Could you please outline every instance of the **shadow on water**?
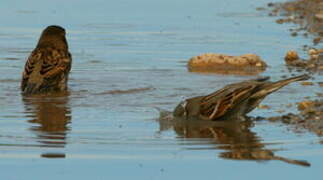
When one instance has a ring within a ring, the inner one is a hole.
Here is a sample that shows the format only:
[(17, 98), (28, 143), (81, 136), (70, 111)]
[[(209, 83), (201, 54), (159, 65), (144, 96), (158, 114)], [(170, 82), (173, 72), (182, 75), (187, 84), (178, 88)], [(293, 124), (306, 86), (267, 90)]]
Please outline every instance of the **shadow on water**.
[[(25, 110), (29, 120), (28, 121), (32, 124), (30, 130), (36, 134), (39, 142), (46, 147), (53, 148), (64, 148), (66, 144), (66, 137), (70, 129), (69, 124), (71, 121), (71, 109), (68, 104), (69, 100), (69, 93), (64, 93), (62, 94), (54, 94), (43, 96), (34, 96), (22, 97), (25, 105)], [(65, 158), (65, 154), (63, 153), (50, 152), (41, 154), (41, 157), (48, 158)]]
[[(228, 121), (208, 121), (196, 119), (188, 119), (190, 120), (174, 118), (168, 113), (162, 112), (159, 119), (160, 131), (165, 131), (172, 128), (179, 137), (179, 138), (187, 140), (199, 140), (215, 146), (207, 149), (212, 149), (223, 150), (223, 152), (219, 153), (219, 157), (224, 159), (239, 160), (265, 161), (274, 160), (279, 160), (287, 163), (304, 166), (311, 166), (307, 161), (290, 159), (274, 155), (275, 150), (267, 149), (265, 143), (262, 143), (260, 137), (255, 132), (251, 131), (251, 127), (253, 127), (253, 122), (251, 118), (246, 118), (245, 122), (232, 120)], [(189, 150), (201, 150), (200, 146), (196, 148), (190, 146)]]

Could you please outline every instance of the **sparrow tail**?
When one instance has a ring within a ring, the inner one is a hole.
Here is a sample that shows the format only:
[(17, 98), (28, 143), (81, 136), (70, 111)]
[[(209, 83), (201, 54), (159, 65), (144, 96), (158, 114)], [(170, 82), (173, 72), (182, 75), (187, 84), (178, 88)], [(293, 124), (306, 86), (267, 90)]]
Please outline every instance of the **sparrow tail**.
[(275, 82), (272, 83), (264, 86), (262, 89), (255, 94), (254, 93), (253, 98), (256, 98), (263, 97), (271, 93), (276, 91), (281, 88), (293, 82), (306, 80), (310, 78), (310, 76), (306, 74), (302, 74), (304, 75), (297, 76)]

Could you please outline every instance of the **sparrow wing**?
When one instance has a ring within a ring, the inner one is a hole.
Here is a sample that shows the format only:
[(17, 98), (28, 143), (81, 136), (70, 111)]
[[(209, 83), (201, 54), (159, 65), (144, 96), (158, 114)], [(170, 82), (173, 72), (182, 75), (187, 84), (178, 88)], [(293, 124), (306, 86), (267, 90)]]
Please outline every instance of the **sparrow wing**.
[(25, 65), (24, 69), (23, 74), (21, 85), (21, 89), (24, 90), (26, 87), (31, 76), (31, 75), (35, 68), (38, 61), (39, 62), (41, 59), (42, 55), (41, 51), (35, 50), (34, 50), (28, 58)]
[(34, 89), (33, 87), (44, 88), (49, 87), (54, 84), (59, 82), (56, 81), (62, 76), (67, 76), (71, 68), (71, 64), (72, 58), (70, 53), (66, 51), (58, 50), (51, 48), (43, 48), (41, 49), (35, 49), (29, 57), (26, 63), (24, 73), (23, 72), (22, 91), (27, 87), (28, 90), (29, 85)]
[(200, 108), (200, 114), (204, 117), (209, 118), (207, 119), (213, 120), (225, 115), (226, 113), (234, 108), (251, 96), (255, 90), (261, 83), (253, 83), (257, 81), (246, 81), (244, 82), (238, 83), (225, 86), (224, 88), (217, 91), (204, 97), (201, 101)]
[(45, 54), (44, 52), (42, 58), (43, 62), (40, 70), (40, 74), (45, 78), (43, 79), (49, 80), (56, 77), (57, 76), (62, 74), (63, 73), (65, 74), (69, 72), (71, 68), (71, 63), (72, 59), (70, 53), (60, 50), (51, 49), (50, 51), (46, 51)]

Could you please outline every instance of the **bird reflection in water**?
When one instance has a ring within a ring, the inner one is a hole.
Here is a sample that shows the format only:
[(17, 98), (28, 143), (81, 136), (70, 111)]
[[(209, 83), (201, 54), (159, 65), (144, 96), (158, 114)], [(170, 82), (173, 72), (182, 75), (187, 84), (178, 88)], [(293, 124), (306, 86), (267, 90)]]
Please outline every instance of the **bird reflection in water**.
[[(261, 143), (261, 139), (253, 132), (250, 129), (253, 125), (252, 119), (248, 118), (244, 121), (237, 121), (233, 120), (227, 121), (209, 121), (194, 119), (183, 119), (175, 118), (168, 116), (162, 112), (159, 120), (160, 126), (160, 131), (164, 131), (172, 128), (180, 138), (202, 139), (206, 140), (208, 144), (214, 144), (214, 149), (221, 149), (225, 151), (219, 154), (219, 157), (226, 159), (237, 160), (251, 160), (258, 161), (279, 160), (287, 163), (304, 166), (311, 166), (307, 161), (288, 159), (283, 157), (277, 156), (274, 153), (275, 150), (266, 149), (265, 143)], [(202, 148), (189, 148), (192, 149), (196, 149), (200, 150)]]
[[(48, 95), (36, 95), (25, 97), (23, 99), (28, 116), (28, 117), (32, 119), (27, 121), (33, 124), (30, 130), (36, 133), (40, 143), (42, 144), (42, 147), (55, 148), (64, 148), (66, 144), (66, 135), (70, 129), (68, 125), (71, 121), (71, 110), (68, 104), (68, 93), (60, 93)], [(41, 155), (41, 157), (50, 158), (65, 158), (65, 153), (50, 152), (46, 152)]]

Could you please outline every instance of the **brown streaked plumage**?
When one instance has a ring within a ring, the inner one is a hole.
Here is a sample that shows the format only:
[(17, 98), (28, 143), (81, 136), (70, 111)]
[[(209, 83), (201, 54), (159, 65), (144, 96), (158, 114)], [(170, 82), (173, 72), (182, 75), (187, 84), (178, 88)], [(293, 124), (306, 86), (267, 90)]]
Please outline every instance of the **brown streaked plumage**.
[(40, 38), (36, 47), (28, 58), (24, 70), (21, 85), (21, 89), (23, 94), (29, 94), (46, 93), (56, 91), (63, 91), (67, 89), (68, 74), (70, 73), (72, 59), (71, 55), (68, 50), (68, 45), (65, 36), (65, 29), (59, 26), (52, 25), (47, 27), (42, 33)]
[(173, 113), (174, 117), (197, 118), (207, 120), (217, 120), (230, 119), (244, 116), (258, 106), (261, 101), (268, 95), (273, 92), (292, 82), (305, 80), (310, 77), (307, 75), (303, 75), (294, 77), (274, 82), (266, 81), (270, 78), (266, 77), (260, 79), (245, 81), (228, 85), (221, 89), (215, 92), (205, 96), (200, 96), (188, 99), (180, 103), (175, 109)]

